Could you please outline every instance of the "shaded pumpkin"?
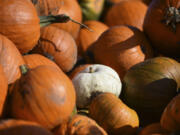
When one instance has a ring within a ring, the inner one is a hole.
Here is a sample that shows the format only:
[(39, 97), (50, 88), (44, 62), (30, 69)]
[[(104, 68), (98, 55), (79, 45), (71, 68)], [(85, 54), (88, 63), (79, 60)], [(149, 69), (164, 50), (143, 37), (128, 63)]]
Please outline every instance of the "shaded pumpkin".
[(120, 2), (116, 4), (115, 4), (109, 9), (105, 18), (105, 24), (107, 24), (109, 26), (126, 25), (128, 25), (136, 27), (142, 30), (144, 19), (144, 18), (146, 14), (147, 9), (147, 5), (145, 5), (142, 1), (136, 0), (125, 0)]
[(160, 123), (153, 123), (146, 126), (147, 127), (142, 128), (139, 134), (137, 135), (155, 135), (153, 134), (160, 135), (169, 135), (168, 131), (167, 131), (161, 127)]
[(34, 53), (39, 53), (51, 59), (65, 72), (67, 72), (71, 70), (75, 64), (77, 60), (77, 47), (75, 41), (71, 35), (65, 31), (53, 26), (47, 26), (41, 30), (41, 34), (40, 39), (38, 45), (31, 51)]
[[(67, 134), (65, 135), (107, 135), (107, 134), (102, 127), (99, 126), (95, 121), (88, 117), (81, 115), (75, 115), (75, 116), (71, 118), (71, 119), (67, 124), (66, 129), (66, 133), (63, 135)], [(62, 135), (59, 131), (59, 129), (56, 130), (54, 135)]]
[(107, 30), (103, 33), (101, 35), (98, 39), (93, 45), (91, 51), (92, 54), (96, 63), (98, 63), (106, 65), (116, 70), (122, 80), (124, 76), (130, 67), (149, 58), (153, 57), (153, 52), (150, 45), (148, 41), (142, 32), (135, 28), (126, 26), (115, 26), (117, 27), (112, 27)]
[[(106, 0), (111, 4), (116, 4), (122, 1), (125, 1), (123, 0)], [(148, 5), (148, 3), (149, 5), (152, 0), (139, 0), (142, 1), (146, 4)], [(134, 1), (135, 0), (133, 0), (133, 1)]]
[(3, 68), (0, 64), (0, 118), (2, 116), (5, 103), (6, 98), (8, 91), (8, 83), (7, 79), (3, 70)]
[(46, 129), (44, 128), (40, 125), (34, 122), (21, 120), (11, 119), (7, 119), (5, 120), (1, 120), (0, 123), (0, 134), (3, 135), (52, 135), (52, 133)]
[(52, 129), (62, 123), (66, 121), (68, 121), (75, 106), (75, 91), (72, 83), (70, 79), (61, 71), (54, 67), (50, 66), (39, 66), (35, 68), (27, 70), (26, 66), (21, 66), (22, 74), (21, 78), (11, 87), (11, 97), (10, 101), (11, 115), (13, 117), (19, 119), (27, 120), (36, 122), (40, 124), (44, 127), (48, 129)]
[(20, 78), (21, 75), (19, 67), (20, 65), (24, 64), (24, 60), (23, 60), (22, 56), (12, 41), (11, 41), (6, 37), (0, 34), (0, 64), (2, 65), (3, 69), (4, 72), (8, 81), (8, 84), (10, 84), (14, 82), (19, 78)]
[(171, 100), (164, 110), (164, 111), (161, 118), (160, 122), (162, 127), (167, 130), (172, 132), (176, 131), (180, 131), (180, 96), (179, 94)]
[(92, 43), (96, 41), (103, 32), (108, 29), (108, 26), (101, 22), (97, 21), (85, 21), (84, 24), (89, 27), (89, 28), (93, 30), (94, 31), (89, 31), (85, 28), (81, 28), (77, 41), (78, 51), (78, 55), (83, 56), (84, 56), (86, 51), (87, 51), (88, 47), (90, 47)]
[(166, 57), (157, 57), (145, 61), (135, 65), (128, 70), (127, 73), (124, 78), (123, 83), (122, 96), (123, 100), (127, 105), (136, 110), (140, 118), (141, 124), (141, 125), (145, 125), (159, 121), (162, 113), (166, 106), (170, 101), (177, 93), (180, 86), (180, 64), (176, 61), (170, 58)]
[(28, 68), (34, 68), (38, 66), (44, 65), (56, 67), (59, 71), (60, 69), (54, 62), (47, 58), (42, 55), (38, 54), (27, 54), (29, 55), (24, 55), (23, 58), (25, 62), (25, 64), (26, 64)]
[(180, 1), (178, 0), (153, 0), (149, 7), (147, 12), (146, 15), (143, 26), (145, 32), (152, 43), (153, 47), (166, 56), (179, 57), (180, 57), (179, 53), (180, 49), (180, 23), (179, 23), (177, 18), (180, 17), (179, 12), (180, 14), (180, 11), (178, 10), (180, 7)]
[(139, 125), (139, 119), (137, 114), (134, 110), (130, 108), (126, 105), (119, 99), (113, 94), (109, 93), (102, 93), (94, 98), (89, 108), (89, 113), (90, 117), (94, 119), (98, 124), (108, 132), (108, 134), (112, 135), (116, 135), (121, 134), (131, 135), (136, 132), (137, 128)]
[[(37, 0), (34, 4), (36, 8), (37, 12), (39, 16), (49, 15), (54, 14), (52, 15), (64, 14), (68, 15), (71, 18), (76, 21), (81, 23), (82, 19), (82, 14), (81, 9), (77, 1), (75, 0)], [(80, 26), (79, 25), (72, 22), (67, 22), (69, 23), (53, 24), (53, 25), (63, 30), (64, 30), (69, 33), (76, 39), (78, 35), (80, 28)]]

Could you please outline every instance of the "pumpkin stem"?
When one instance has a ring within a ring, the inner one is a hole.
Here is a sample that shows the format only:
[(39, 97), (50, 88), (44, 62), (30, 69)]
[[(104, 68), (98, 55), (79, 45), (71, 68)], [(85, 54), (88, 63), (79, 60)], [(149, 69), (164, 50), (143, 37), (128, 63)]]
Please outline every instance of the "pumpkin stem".
[(89, 73), (93, 73), (94, 71), (92, 67), (89, 67)]
[(57, 15), (53, 15), (43, 16), (39, 16), (40, 22), (40, 27), (44, 27), (54, 23), (66, 23), (70, 21), (74, 22), (74, 23), (78, 24), (92, 32), (93, 30), (89, 28), (89, 27), (84, 24), (78, 22), (74, 20), (68, 16), (64, 14), (61, 14)]
[(28, 72), (28, 68), (27, 65), (21, 65), (20, 68), (21, 74), (24, 75)]
[(176, 26), (179, 22), (180, 24), (180, 9), (178, 9), (174, 7), (168, 7), (165, 12), (165, 15), (163, 21), (162, 19), (163, 23), (164, 23), (168, 26), (172, 26), (171, 27), (174, 33), (175, 31), (176, 33)]

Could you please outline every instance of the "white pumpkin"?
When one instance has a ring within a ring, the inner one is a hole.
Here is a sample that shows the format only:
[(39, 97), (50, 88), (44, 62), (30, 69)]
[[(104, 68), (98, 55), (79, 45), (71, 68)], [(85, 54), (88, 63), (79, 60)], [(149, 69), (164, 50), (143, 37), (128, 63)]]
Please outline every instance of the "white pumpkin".
[(121, 92), (122, 84), (120, 79), (119, 76), (116, 71), (109, 67), (104, 65), (96, 64), (94, 64), (87, 67), (76, 75), (72, 80), (76, 91), (77, 103), (77, 107), (82, 108), (87, 108), (90, 104), (92, 95), (96, 93), (103, 92), (109, 92), (114, 94), (118, 97), (119, 96)]

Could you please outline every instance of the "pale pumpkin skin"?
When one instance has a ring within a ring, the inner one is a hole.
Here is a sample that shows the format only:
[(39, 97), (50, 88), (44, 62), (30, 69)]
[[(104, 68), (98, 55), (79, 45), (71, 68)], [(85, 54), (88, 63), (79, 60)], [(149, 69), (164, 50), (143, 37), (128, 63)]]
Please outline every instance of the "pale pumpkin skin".
[(76, 75), (72, 80), (76, 91), (77, 101), (77, 107), (82, 108), (88, 108), (89, 105), (91, 101), (93, 94), (100, 92), (108, 92), (112, 93), (118, 97), (120, 95), (122, 86), (121, 81), (116, 71), (109, 67), (104, 65), (96, 64), (94, 64), (87, 67)]

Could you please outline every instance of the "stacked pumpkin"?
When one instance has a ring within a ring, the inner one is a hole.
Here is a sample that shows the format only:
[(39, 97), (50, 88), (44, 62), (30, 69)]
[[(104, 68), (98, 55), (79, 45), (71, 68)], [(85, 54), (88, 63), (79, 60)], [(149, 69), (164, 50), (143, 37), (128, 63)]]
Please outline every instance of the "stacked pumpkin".
[(179, 60), (180, 24), (180, 0), (70, 0), (0, 0), (0, 111), (0, 135), (10, 135), (14, 134), (23, 135), (105, 135), (151, 135), (156, 134), (163, 135), (178, 134), (180, 129), (179, 105), (180, 99), (179, 91), (180, 85), (180, 64), (175, 60)]

